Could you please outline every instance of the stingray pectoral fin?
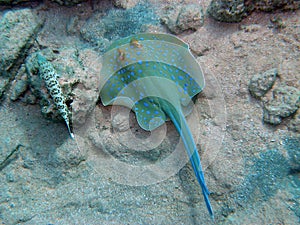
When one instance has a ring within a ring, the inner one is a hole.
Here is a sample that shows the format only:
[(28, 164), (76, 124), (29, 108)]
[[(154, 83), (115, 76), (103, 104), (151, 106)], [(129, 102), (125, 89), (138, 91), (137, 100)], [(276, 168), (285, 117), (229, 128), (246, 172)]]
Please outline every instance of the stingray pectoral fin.
[(176, 111), (174, 107), (171, 106), (167, 103), (163, 103), (164, 107), (164, 110), (173, 122), (181, 137), (187, 152), (196, 177), (201, 187), (204, 198), (208, 211), (212, 218), (214, 217), (212, 207), (208, 196), (209, 196), (210, 192), (209, 192), (205, 182), (204, 176), (200, 160), (200, 156), (199, 155), (192, 135), (186, 121), (184, 116), (180, 109)]
[(166, 116), (159, 106), (158, 106), (152, 101), (147, 98), (144, 98), (136, 103), (133, 109), (135, 112), (137, 119), (138, 123), (143, 130), (151, 131), (159, 127), (163, 124), (164, 124), (166, 120)]

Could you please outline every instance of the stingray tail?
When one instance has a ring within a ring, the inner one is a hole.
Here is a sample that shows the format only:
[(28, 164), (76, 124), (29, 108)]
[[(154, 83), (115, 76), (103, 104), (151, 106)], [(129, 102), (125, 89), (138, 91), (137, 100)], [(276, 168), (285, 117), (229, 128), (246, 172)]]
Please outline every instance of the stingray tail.
[(208, 197), (210, 193), (206, 185), (202, 168), (199, 155), (192, 135), (185, 118), (182, 112), (174, 113), (173, 114), (174, 110), (169, 110), (167, 113), (170, 118), (174, 124), (181, 137), (189, 157), (192, 166), (195, 174), (200, 185), (202, 189), (202, 191), (207, 208), (211, 217), (214, 218), (213, 210)]

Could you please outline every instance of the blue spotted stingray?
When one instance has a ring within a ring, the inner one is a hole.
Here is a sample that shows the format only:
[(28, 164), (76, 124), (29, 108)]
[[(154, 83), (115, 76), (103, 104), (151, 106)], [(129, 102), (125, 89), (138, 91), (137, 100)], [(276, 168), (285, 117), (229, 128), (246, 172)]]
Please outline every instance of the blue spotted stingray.
[(168, 119), (173, 122), (182, 139), (195, 174), (200, 185), (209, 214), (213, 217), (213, 212), (208, 195), (210, 194), (206, 185), (198, 152), (190, 130), (184, 117), (192, 111), (192, 98), (203, 89), (205, 84), (201, 69), (189, 50), (188, 45), (174, 36), (165, 34), (156, 34), (144, 33), (135, 35), (115, 41), (106, 52), (103, 57), (103, 67), (101, 73), (101, 90), (100, 95), (102, 102), (105, 106), (115, 104), (122, 105), (130, 108), (135, 112), (138, 123), (145, 130), (150, 131), (160, 126)]

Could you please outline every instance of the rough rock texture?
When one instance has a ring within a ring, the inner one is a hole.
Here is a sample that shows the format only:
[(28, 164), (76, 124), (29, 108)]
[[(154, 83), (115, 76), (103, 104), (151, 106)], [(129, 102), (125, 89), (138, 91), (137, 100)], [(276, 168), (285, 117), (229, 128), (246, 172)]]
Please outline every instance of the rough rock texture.
[(3, 4), (11, 4), (12, 5), (21, 3), (25, 2), (29, 2), (29, 0), (0, 0), (0, 5)]
[(274, 83), (275, 83), (276, 77), (278, 73), (277, 69), (275, 68), (276, 69), (271, 69), (261, 74), (254, 75), (251, 79), (249, 85), (249, 90), (252, 96), (260, 98), (258, 97), (260, 97), (264, 96), (267, 92), (267, 91), (271, 89)]
[(297, 110), (297, 111), (293, 117), (292, 118), (290, 122), (289, 127), (292, 131), (297, 132), (299, 133), (300, 131), (300, 110)]
[(1, 98), (6, 89), (6, 88), (9, 83), (9, 78), (5, 77), (7, 78), (1, 77), (0, 78), (0, 98)]
[(140, 0), (113, 0), (113, 4), (117, 7), (118, 7), (122, 8), (127, 9), (131, 8), (135, 6), (139, 3)]
[(300, 8), (300, 2), (296, 0), (251, 0), (247, 1), (241, 0), (212, 0), (208, 9), (209, 14), (215, 19), (219, 21), (226, 22), (238, 22), (240, 21), (254, 10), (268, 11), (272, 11), (277, 9), (286, 10), (294, 10)]
[(300, 105), (300, 91), (296, 88), (288, 86), (280, 86), (273, 90), (273, 95), (271, 100), (265, 104), (264, 105), (264, 112), (263, 117), (264, 121), (275, 125), (280, 123), (282, 119), (283, 118), (287, 117), (296, 112)]
[(28, 88), (28, 76), (26, 72), (26, 67), (25, 69), (24, 63), (19, 70), (16, 76), (14, 81), (12, 83), (10, 97), (11, 100), (14, 101), (16, 100), (25, 93)]
[(33, 39), (42, 24), (42, 20), (38, 20), (35, 14), (29, 9), (23, 9), (25, 10), (8, 11), (4, 16), (0, 22), (0, 43), (1, 59), (0, 70), (1, 74), (2, 74), (10, 70), (18, 60), (24, 56), (28, 47), (32, 44)]
[(293, 9), (291, 10), (299, 9), (300, 5), (300, 2), (297, 0), (252, 0), (252, 4), (254, 4), (256, 9), (264, 11), (272, 11), (278, 9), (289, 10)]
[(242, 20), (246, 15), (246, 10), (244, 2), (244, 0), (212, 0), (209, 7), (208, 11), (209, 13), (214, 19), (225, 22), (238, 22)]
[(0, 22), (0, 83), (2, 84), (0, 88), (0, 93), (3, 93), (7, 88), (8, 81), (13, 79), (15, 75), (17, 68), (24, 59), (27, 50), (33, 42), (34, 38), (36, 35), (43, 22), (43, 19), (37, 19), (37, 17), (33, 11), (29, 9), (24, 9), (22, 10), (8, 11), (3, 17)]
[(70, 6), (75, 5), (82, 2), (86, 1), (88, 0), (52, 0), (50, 1), (55, 2), (61, 5), (63, 5)]
[(177, 5), (173, 4), (166, 8), (165, 17), (164, 15), (161, 19), (162, 23), (165, 24), (172, 33), (178, 34), (188, 30), (192, 30), (195, 31), (204, 24), (204, 16), (202, 7), (198, 4)]
[(109, 45), (109, 40), (104, 37), (105, 31), (106, 33), (105, 25), (102, 20), (103, 18), (103, 14), (101, 13), (94, 13), (88, 20), (80, 29), (80, 33), (82, 38), (89, 43), (101, 51), (104, 51)]
[[(51, 1), (59, 4), (60, 5), (68, 6), (72, 6), (83, 2), (90, 1), (88, 0), (51, 0)], [(2, 4), (6, 5), (10, 4), (8, 5), (16, 5), (22, 3), (31, 2), (28, 0), (0, 0), (0, 5)], [(33, 2), (37, 2), (39, 1), (35, 1)]]
[(99, 46), (107, 45), (105, 39), (113, 40), (121, 37), (125, 37), (137, 33), (144, 32), (147, 30), (147, 26), (153, 24), (157, 24), (158, 18), (155, 14), (153, 9), (151, 5), (145, 3), (141, 3), (132, 8), (126, 10), (120, 9), (110, 9), (106, 16), (103, 16), (103, 13), (99, 12), (94, 13), (89, 19), (87, 23), (81, 28), (80, 33), (84, 39)]

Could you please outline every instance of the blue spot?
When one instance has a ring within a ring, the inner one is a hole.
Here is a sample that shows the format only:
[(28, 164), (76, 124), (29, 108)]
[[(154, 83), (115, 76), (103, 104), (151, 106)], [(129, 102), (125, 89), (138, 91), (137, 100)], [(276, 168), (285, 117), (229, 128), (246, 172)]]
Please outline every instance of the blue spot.
[(146, 112), (149, 116), (150, 112), (150, 111), (146, 111)]
[(174, 80), (175, 80), (175, 78), (172, 74), (171, 79)]
[(160, 113), (156, 110), (155, 112), (154, 110), (154, 114), (158, 114)]
[(182, 76), (178, 76), (179, 81), (180, 80), (183, 80), (184, 78)]
[(140, 60), (138, 62), (139, 65), (142, 65), (143, 62)]
[(140, 69), (139, 68), (138, 73), (142, 73), (142, 70)]
[(143, 103), (145, 107), (148, 107), (150, 105), (146, 102)]
[(138, 51), (138, 52), (135, 53), (138, 55), (140, 55), (142, 53)]
[(130, 75), (133, 76), (136, 74), (133, 72), (131, 72)]

